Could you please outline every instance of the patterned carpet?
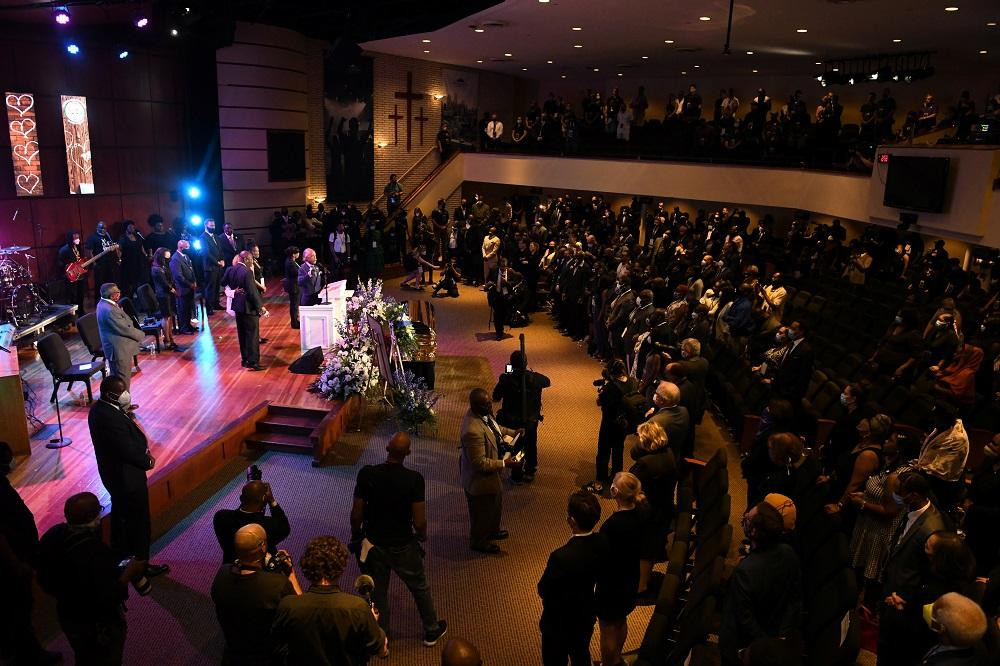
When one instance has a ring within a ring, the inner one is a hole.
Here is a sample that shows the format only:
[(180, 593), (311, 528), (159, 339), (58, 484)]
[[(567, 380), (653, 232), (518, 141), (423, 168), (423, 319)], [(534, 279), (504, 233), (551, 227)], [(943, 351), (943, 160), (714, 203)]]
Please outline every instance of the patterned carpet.
[[(551, 377), (552, 387), (543, 394), (545, 420), (539, 430), (539, 473), (533, 485), (505, 488), (503, 525), (512, 532), (499, 557), (473, 553), (467, 549), (468, 518), (463, 493), (457, 481), (458, 431), (472, 387), (492, 388), (510, 353), (517, 348), (516, 336), (497, 342), (487, 327), (488, 311), (483, 293), (466, 287), (461, 298), (436, 300), (439, 349), (437, 389), (444, 395), (438, 405), (438, 428), (417, 438), (407, 464), (426, 476), (429, 526), (427, 567), (438, 614), (449, 622), (449, 636), (466, 636), (480, 647), (487, 665), (540, 664), (540, 640), (536, 624), (541, 610), (535, 587), (550, 552), (570, 538), (564, 515), (567, 494), (593, 479), (593, 458), (600, 416), (592, 383), (601, 368), (581, 347), (555, 331), (547, 315), (540, 313), (525, 331), (530, 367)], [(218, 664), (223, 643), (208, 590), (218, 565), (219, 550), (210, 524), (217, 508), (237, 506), (242, 475), (227, 481), (154, 546), (154, 560), (171, 564), (172, 573), (156, 581), (151, 597), (130, 599), (126, 664)], [(292, 536), (282, 545), (297, 557), (312, 536), (331, 533), (346, 541), (354, 479), (359, 466), (383, 461), (385, 440), (397, 429), (393, 419), (377, 406), (369, 408), (362, 432), (348, 434), (343, 444), (357, 460), (357, 466), (312, 468), (309, 457), (269, 452), (257, 462), (291, 520)], [(440, 648), (423, 648), (419, 619), (409, 594), (395, 578), (390, 591), (393, 619), (390, 662), (409, 665), (440, 664)], [(698, 431), (698, 457), (709, 455), (726, 441), (716, 424), (708, 417)], [(638, 647), (652, 607), (639, 607), (630, 618), (629, 650)], [(353, 562), (341, 581), (348, 589), (358, 572)], [(739, 487), (733, 478), (734, 516), (739, 517)], [(68, 647), (60, 637), (51, 646), (68, 654)], [(605, 515), (610, 515), (614, 503), (604, 501)], [(596, 634), (591, 653), (598, 656)]]

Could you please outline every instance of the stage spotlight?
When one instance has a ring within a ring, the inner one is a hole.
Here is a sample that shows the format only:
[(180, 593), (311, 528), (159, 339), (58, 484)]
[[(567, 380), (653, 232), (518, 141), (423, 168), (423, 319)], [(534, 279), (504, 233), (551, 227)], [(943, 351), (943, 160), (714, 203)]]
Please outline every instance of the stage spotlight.
[(200, 239), (194, 239), (192, 243), (192, 248), (196, 251), (200, 251), (202, 248), (202, 244)]
[(127, 59), (129, 55), (129, 51), (128, 50), (123, 48), (119, 50), (118, 55), (118, 59), (122, 60)]
[(170, 35), (173, 37), (177, 37), (179, 34), (179, 32), (177, 28), (172, 28), (170, 31)]
[(78, 55), (81, 49), (77, 44), (73, 43), (69, 43), (66, 47), (67, 52), (72, 55)]
[(149, 23), (148, 17), (139, 15), (135, 20), (135, 26), (140, 29), (147, 27)]
[(71, 17), (68, 7), (64, 6), (58, 6), (53, 9), (53, 14), (55, 22), (60, 25), (66, 25), (70, 23)]
[(186, 191), (187, 195), (190, 199), (198, 199), (201, 195), (201, 191), (199, 187), (195, 185), (189, 185)]
[(198, 226), (202, 224), (203, 220), (202, 216), (198, 214), (192, 214), (189, 219), (190, 223), (195, 226)]

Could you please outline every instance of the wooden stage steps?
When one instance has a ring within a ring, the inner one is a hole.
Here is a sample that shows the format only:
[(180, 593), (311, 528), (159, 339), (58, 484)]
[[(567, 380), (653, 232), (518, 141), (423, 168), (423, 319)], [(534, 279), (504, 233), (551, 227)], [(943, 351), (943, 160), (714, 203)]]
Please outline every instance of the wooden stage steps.
[(269, 405), (267, 413), (256, 425), (256, 432), (248, 437), (244, 442), (249, 449), (266, 450), (274, 450), (288, 452), (314, 454), (314, 440), (320, 435), (316, 432), (329, 412), (311, 408), (280, 405)]

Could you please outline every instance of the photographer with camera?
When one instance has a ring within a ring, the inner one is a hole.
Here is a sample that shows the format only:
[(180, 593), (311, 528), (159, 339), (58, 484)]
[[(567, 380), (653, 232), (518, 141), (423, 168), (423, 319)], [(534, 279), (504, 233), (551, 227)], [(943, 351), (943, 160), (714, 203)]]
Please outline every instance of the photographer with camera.
[(45, 533), (40, 542), (38, 581), (43, 590), (56, 598), (59, 623), (73, 649), (78, 664), (121, 664), (127, 629), (123, 603), (128, 597), (127, 584), (131, 581), (137, 592), (144, 596), (150, 592), (150, 582), (144, 575), (145, 561), (125, 556), (104, 543), (100, 537), (101, 512), (102, 508), (95, 494), (87, 492), (71, 496), (64, 504), (65, 523), (54, 526)]
[[(616, 474), (623, 470), (624, 444), (626, 435), (634, 430), (640, 417), (629, 414), (632, 403), (638, 403), (641, 409), (645, 404), (645, 399), (638, 392), (638, 382), (634, 377), (629, 377), (624, 362), (619, 358), (610, 363), (602, 373), (603, 378), (594, 382), (598, 389), (597, 403), (601, 408), (602, 414), (598, 437), (596, 460), (596, 480), (586, 486), (587, 491), (597, 494), (602, 494)], [(626, 406), (626, 395), (630, 401)]]
[[(272, 555), (277, 554), (277, 545), (289, 536), (291, 530), (288, 519), (282, 508), (274, 498), (270, 485), (261, 480), (261, 470), (254, 464), (247, 473), (248, 481), (241, 491), (239, 508), (234, 510), (228, 509), (218, 510), (213, 519), (213, 525), (217, 539), (223, 552), (223, 563), (232, 563), (235, 559), (234, 538), (240, 528), (252, 524), (260, 525), (267, 534), (267, 552)], [(270, 506), (270, 517), (265, 511)]]
[(544, 418), (541, 413), (543, 389), (551, 386), (551, 380), (543, 374), (535, 372), (526, 368), (525, 355), (520, 351), (513, 351), (510, 356), (510, 362), (505, 373), (500, 376), (492, 394), (493, 401), (503, 401), (496, 418), (499, 424), (513, 430), (524, 428), (524, 433), (521, 442), (524, 453), (524, 466), (512, 468), (511, 478), (515, 483), (532, 482), (538, 465), (537, 454), (537, 434), (539, 422)]
[(279, 663), (271, 637), (270, 629), (280, 601), (283, 597), (302, 593), (293, 571), (291, 558), (286, 551), (279, 551), (273, 558), (267, 551), (267, 532), (259, 524), (248, 524), (236, 530), (232, 548), (236, 555), (235, 563), (223, 565), (217, 573), (211, 587), (211, 595), (215, 605), (216, 615), (226, 641), (222, 663), (245, 666), (266, 666)]

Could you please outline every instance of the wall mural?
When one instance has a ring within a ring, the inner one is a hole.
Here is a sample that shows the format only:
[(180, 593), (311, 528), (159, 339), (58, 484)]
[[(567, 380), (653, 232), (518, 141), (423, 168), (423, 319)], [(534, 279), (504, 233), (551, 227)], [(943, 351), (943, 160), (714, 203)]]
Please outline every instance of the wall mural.
[(339, 52), (327, 51), (324, 60), (324, 106), (327, 189), (328, 200), (336, 202), (347, 201), (371, 201), (374, 197), (374, 145), (372, 115), (374, 83), (372, 59), (360, 55), (350, 58)]
[(33, 95), (29, 93), (6, 92), (5, 97), (15, 182), (15, 189), (17, 196), (42, 196), (44, 192), (35, 113), (35, 101)]
[(478, 72), (457, 70), (442, 68), (442, 77), (445, 97), (442, 101), (442, 121), (448, 124), (449, 134), (453, 142), (463, 144), (470, 147), (476, 142), (477, 137), (479, 77)]
[(62, 95), (61, 100), (64, 135), (66, 148), (67, 168), (69, 179), (69, 190), (71, 194), (94, 194), (95, 190), (92, 170), (90, 140), (86, 98), (82, 96), (72, 96)]

